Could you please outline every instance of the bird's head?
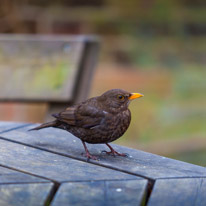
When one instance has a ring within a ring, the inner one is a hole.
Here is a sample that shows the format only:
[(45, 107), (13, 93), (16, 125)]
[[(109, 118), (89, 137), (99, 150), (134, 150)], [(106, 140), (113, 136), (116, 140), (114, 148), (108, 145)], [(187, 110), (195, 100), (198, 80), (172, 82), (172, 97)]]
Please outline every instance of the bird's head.
[(104, 93), (99, 97), (99, 101), (103, 102), (107, 110), (113, 112), (111, 111), (116, 111), (118, 112), (127, 109), (131, 100), (141, 97), (145, 96), (144, 95), (139, 93), (132, 93), (125, 91), (121, 89), (113, 89)]

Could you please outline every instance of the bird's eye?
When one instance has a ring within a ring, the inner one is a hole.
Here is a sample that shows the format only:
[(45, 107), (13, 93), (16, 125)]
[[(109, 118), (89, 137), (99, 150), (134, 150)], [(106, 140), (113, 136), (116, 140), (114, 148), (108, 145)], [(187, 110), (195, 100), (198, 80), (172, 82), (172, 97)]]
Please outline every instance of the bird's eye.
[(117, 95), (117, 98), (120, 100), (124, 100), (125, 98), (125, 96), (123, 95)]

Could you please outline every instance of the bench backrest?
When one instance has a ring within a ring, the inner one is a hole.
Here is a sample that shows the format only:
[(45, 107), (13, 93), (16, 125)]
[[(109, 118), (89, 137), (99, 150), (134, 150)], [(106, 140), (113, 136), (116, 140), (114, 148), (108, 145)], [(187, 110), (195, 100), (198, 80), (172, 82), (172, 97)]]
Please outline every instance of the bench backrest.
[(50, 102), (74, 102), (79, 101), (87, 97), (95, 64), (98, 51), (98, 40), (96, 37), (78, 36), (59, 36), (9, 35), (0, 35), (0, 101), (27, 101)]
[(95, 36), (64, 36), (32, 35), (0, 35), (0, 102), (48, 102), (50, 107), (63, 106), (81, 101), (87, 98), (96, 62), (99, 49), (99, 39)]

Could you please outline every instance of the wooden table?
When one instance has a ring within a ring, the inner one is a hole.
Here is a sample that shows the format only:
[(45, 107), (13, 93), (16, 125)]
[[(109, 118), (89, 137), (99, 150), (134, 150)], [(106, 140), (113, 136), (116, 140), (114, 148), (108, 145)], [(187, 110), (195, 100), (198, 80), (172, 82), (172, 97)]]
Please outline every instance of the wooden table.
[(116, 150), (123, 152), (128, 153), (130, 157), (118, 157), (108, 156), (100, 151), (107, 149), (105, 145), (88, 145), (90, 152), (99, 157), (100, 161), (91, 160), (87, 163), (85, 158), (81, 154), (84, 150), (80, 140), (63, 130), (51, 128), (38, 131), (27, 131), (36, 125), (32, 124), (0, 122), (0, 206), (20, 206), (25, 205), (29, 206), (43, 205), (62, 206), (67, 205), (94, 206), (119, 206), (126, 205), (130, 206), (137, 205), (160, 206), (181, 206), (185, 205), (190, 206), (206, 206), (206, 168), (152, 154), (115, 145), (113, 145)]

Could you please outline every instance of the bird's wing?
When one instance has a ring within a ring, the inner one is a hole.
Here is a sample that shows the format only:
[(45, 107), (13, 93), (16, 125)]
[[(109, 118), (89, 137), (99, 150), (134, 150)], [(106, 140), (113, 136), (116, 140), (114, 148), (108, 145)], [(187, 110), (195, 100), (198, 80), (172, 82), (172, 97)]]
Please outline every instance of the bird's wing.
[(69, 107), (65, 110), (64, 111), (59, 113), (59, 114), (54, 115), (58, 120), (73, 126), (81, 127), (86, 128), (92, 128), (99, 125), (103, 122), (106, 113), (104, 111), (100, 110), (95, 107), (84, 104), (79, 106)]

